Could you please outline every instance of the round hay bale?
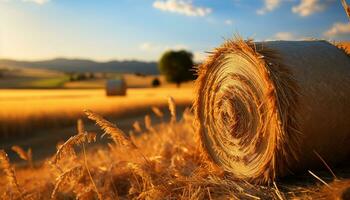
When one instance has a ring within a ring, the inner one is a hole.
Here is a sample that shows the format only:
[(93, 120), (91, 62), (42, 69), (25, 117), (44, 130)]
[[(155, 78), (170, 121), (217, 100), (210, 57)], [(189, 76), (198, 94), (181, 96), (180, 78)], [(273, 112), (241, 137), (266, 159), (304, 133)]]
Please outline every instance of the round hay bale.
[(127, 88), (125, 80), (122, 78), (118, 79), (114, 79), (108, 80), (106, 82), (106, 95), (109, 96), (125, 96), (126, 94)]
[(331, 167), (350, 157), (350, 58), (345, 52), (325, 41), (276, 41), (257, 43), (237, 39), (227, 42), (215, 50), (205, 63), (198, 67), (199, 76), (196, 82), (196, 96), (194, 104), (196, 120), (202, 148), (208, 158), (226, 171), (230, 172), (238, 178), (257, 183), (266, 183), (291, 173), (322, 166), (322, 163), (316, 154), (319, 154)]

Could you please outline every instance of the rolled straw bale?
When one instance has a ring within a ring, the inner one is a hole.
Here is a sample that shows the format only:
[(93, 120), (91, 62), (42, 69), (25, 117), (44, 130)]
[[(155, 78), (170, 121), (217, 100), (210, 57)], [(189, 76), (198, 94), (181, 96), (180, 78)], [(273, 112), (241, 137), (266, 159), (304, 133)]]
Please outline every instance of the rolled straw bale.
[(196, 119), (200, 141), (205, 156), (222, 168), (239, 178), (258, 183), (266, 183), (291, 173), (313, 168), (323, 164), (316, 155), (317, 153), (331, 166), (350, 158), (350, 57), (342, 50), (325, 41), (276, 41), (257, 43), (242, 40), (238, 38), (224, 43), (221, 47), (217, 48), (202, 65), (198, 67), (198, 78), (196, 82), (196, 96), (194, 106)]
[(126, 86), (125, 80), (122, 78), (118, 79), (115, 79), (107, 80), (106, 85), (106, 95), (109, 96), (125, 96), (126, 94), (127, 87)]

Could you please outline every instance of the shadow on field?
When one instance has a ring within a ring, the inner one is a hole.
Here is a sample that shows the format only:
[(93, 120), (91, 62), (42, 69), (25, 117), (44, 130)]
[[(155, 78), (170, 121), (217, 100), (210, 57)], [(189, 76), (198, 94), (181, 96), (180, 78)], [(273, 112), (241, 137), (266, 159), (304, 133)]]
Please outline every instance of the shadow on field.
[[(11, 147), (15, 145), (19, 146), (25, 150), (31, 147), (33, 154), (33, 161), (36, 163), (41, 163), (47, 158), (53, 155), (56, 151), (56, 146), (58, 143), (65, 142), (68, 138), (77, 133), (76, 126), (72, 126), (54, 130), (45, 131), (45, 130), (38, 131), (28, 134), (30, 137), (11, 138), (0, 141), (0, 149), (4, 149), (8, 154), (10, 158), (11, 162), (16, 163), (16, 165), (21, 166), (26, 164), (26, 161), (21, 160), (15, 152), (11, 150)], [(129, 113), (124, 115), (116, 116), (102, 116), (111, 122), (115, 124), (122, 130), (126, 133), (129, 133), (129, 131), (133, 130), (133, 122), (138, 121), (144, 128), (144, 119), (145, 115), (149, 115), (151, 118), (152, 124), (156, 125), (163, 122), (168, 122), (170, 119), (170, 114), (167, 106), (162, 106), (158, 108), (164, 113), (164, 117), (161, 119), (152, 112), (151, 107), (144, 109), (138, 110), (137, 112)], [(96, 142), (92, 146), (104, 144), (110, 141), (107, 137), (101, 138), (100, 137), (103, 133), (100, 128), (91, 121), (85, 117), (83, 120), (87, 132), (93, 132), (97, 133), (97, 138)], [(177, 114), (178, 121), (182, 116), (182, 112), (191, 105), (177, 105)]]

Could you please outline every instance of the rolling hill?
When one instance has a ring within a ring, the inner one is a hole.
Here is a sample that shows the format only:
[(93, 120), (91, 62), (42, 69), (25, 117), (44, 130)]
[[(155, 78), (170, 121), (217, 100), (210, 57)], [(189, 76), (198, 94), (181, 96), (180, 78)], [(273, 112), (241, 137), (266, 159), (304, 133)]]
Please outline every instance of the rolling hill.
[(78, 59), (72, 59), (58, 58), (56, 59), (40, 61), (21, 61), (5, 59), (0, 59), (0, 68), (14, 67), (29, 68), (45, 69), (58, 71), (63, 72), (106, 72), (129, 73), (138, 73), (150, 75), (154, 75), (159, 74), (156, 62), (126, 61), (120, 61), (98, 62), (90, 60)]

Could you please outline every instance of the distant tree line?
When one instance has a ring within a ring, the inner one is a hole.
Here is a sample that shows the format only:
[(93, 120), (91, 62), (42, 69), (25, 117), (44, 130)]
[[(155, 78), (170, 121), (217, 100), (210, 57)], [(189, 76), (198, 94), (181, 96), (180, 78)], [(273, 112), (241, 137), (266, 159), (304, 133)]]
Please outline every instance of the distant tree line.
[(65, 73), (69, 76), (69, 81), (73, 82), (74, 81), (80, 81), (94, 79), (96, 78), (96, 75), (94, 73), (90, 72), (83, 73), (71, 72), (67, 72), (69, 73)]
[(0, 68), (0, 78), (4, 77), (6, 72), (7, 72), (10, 70), (6, 68)]

